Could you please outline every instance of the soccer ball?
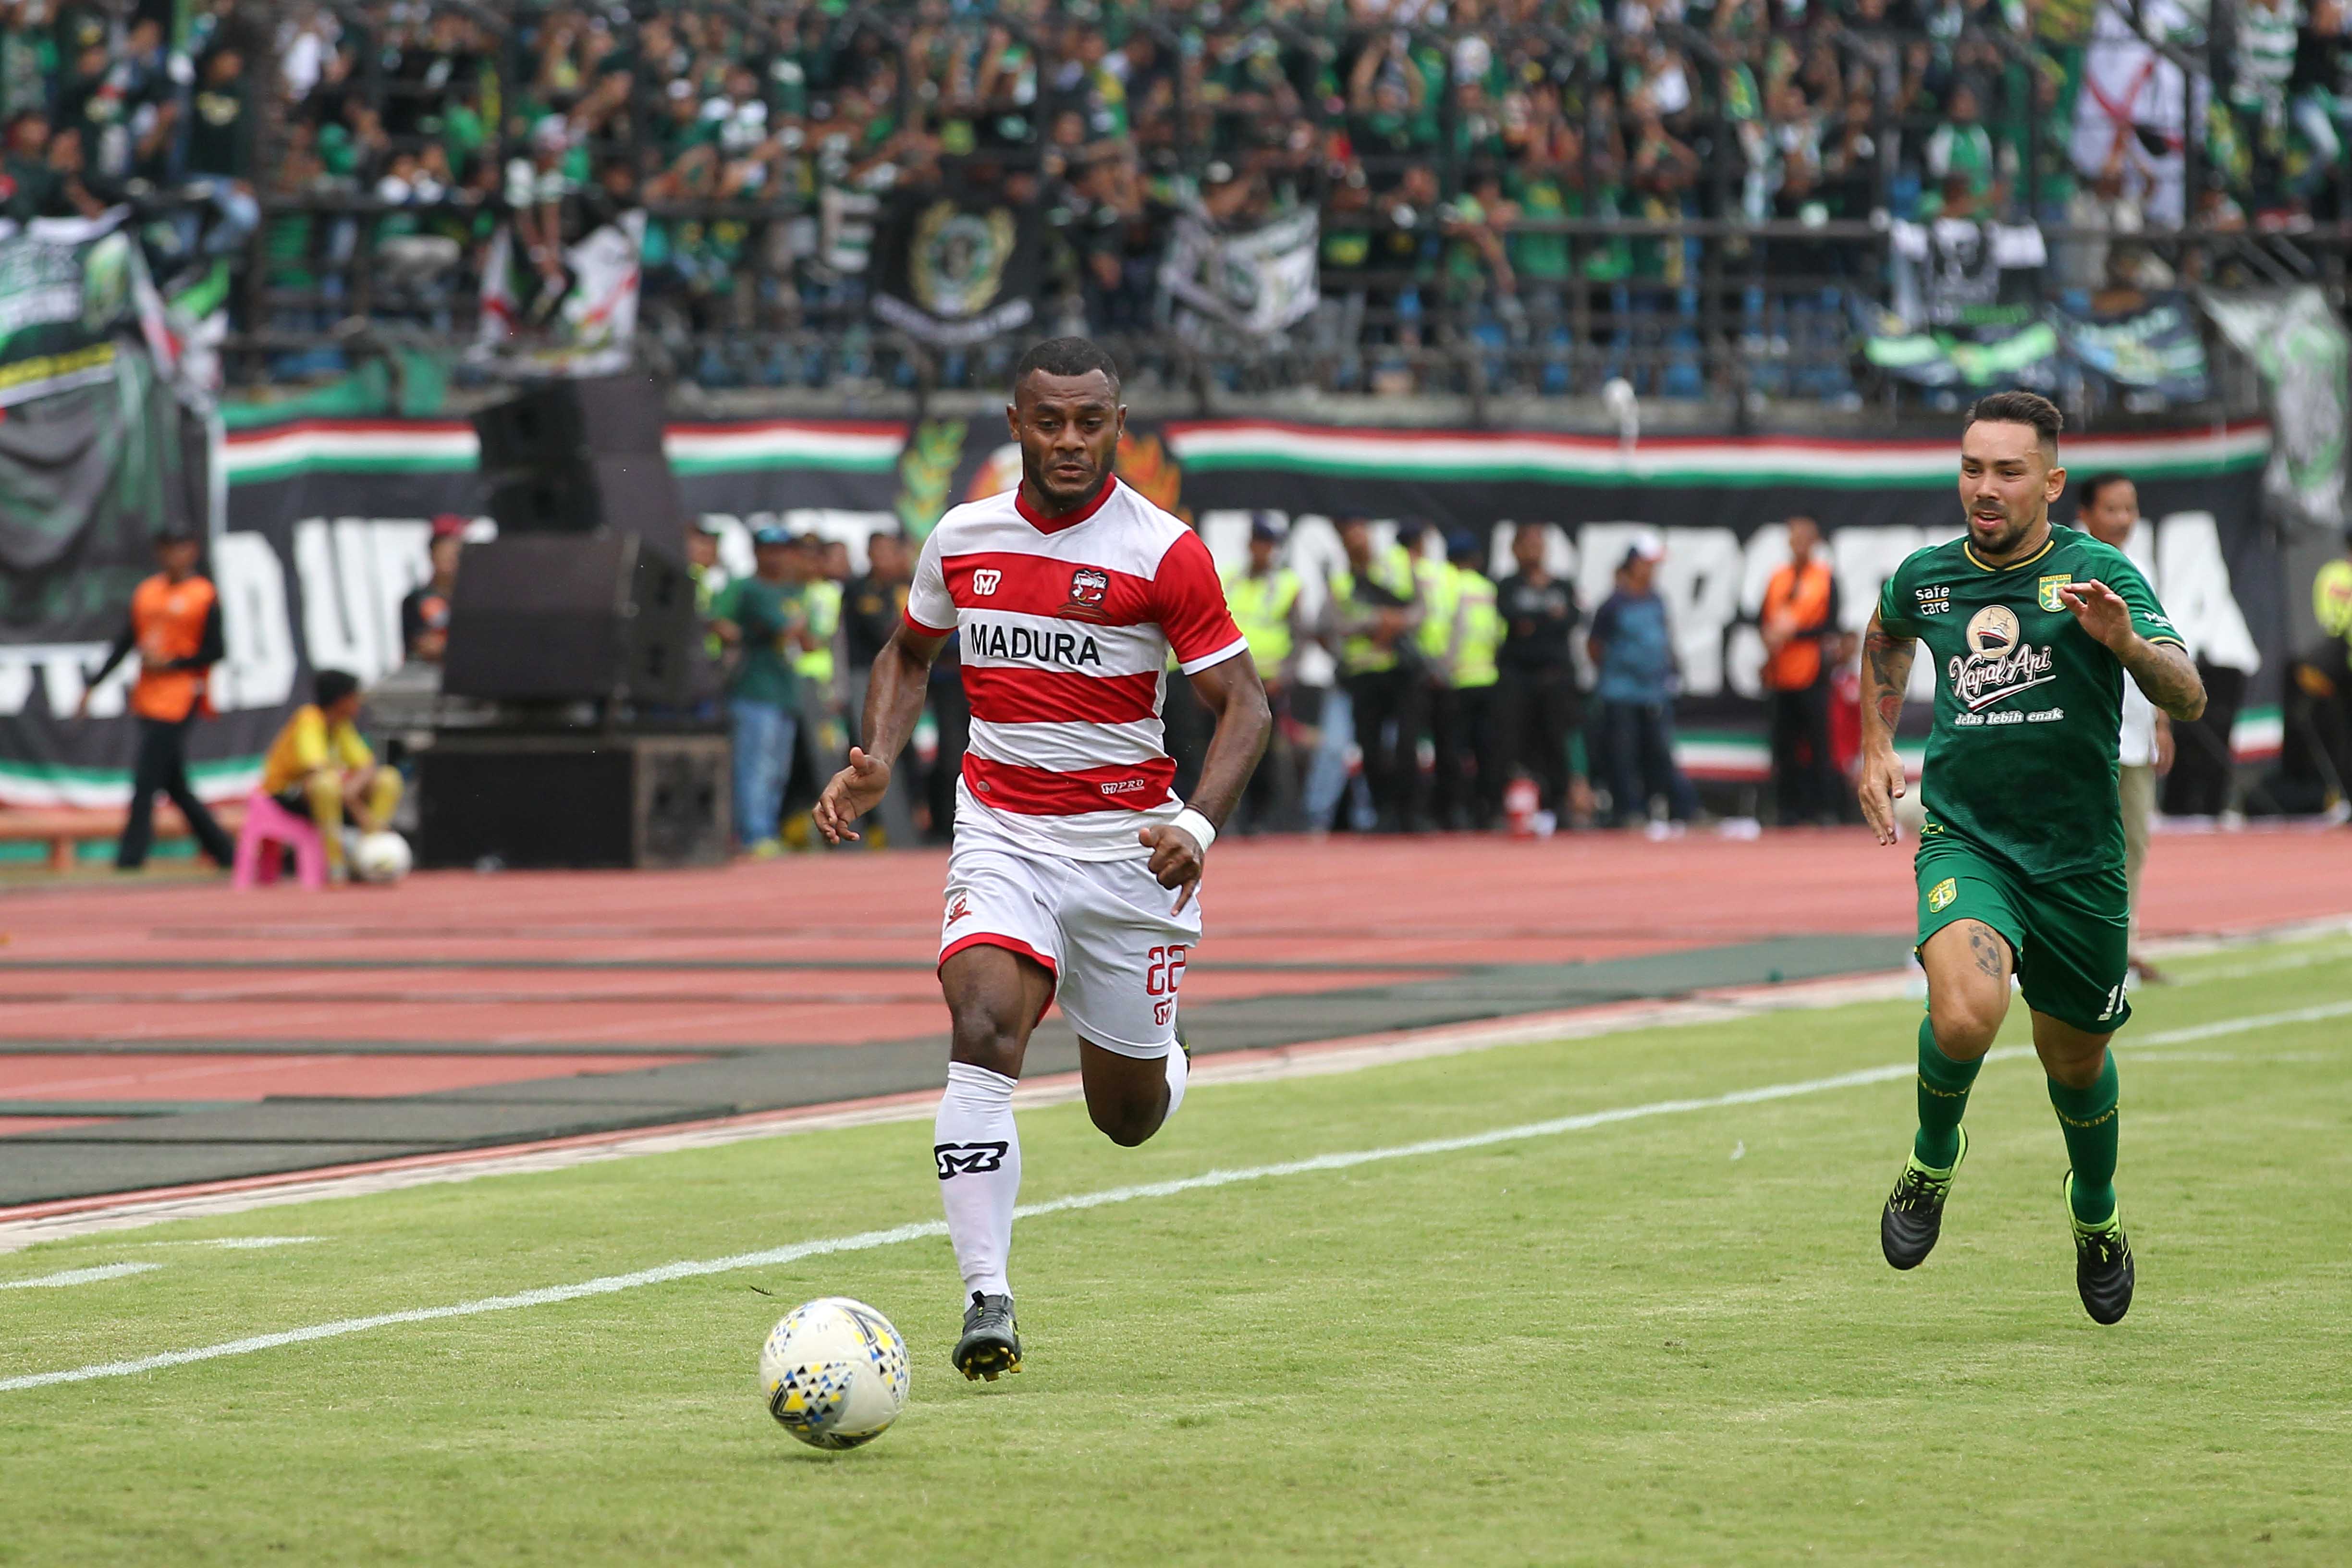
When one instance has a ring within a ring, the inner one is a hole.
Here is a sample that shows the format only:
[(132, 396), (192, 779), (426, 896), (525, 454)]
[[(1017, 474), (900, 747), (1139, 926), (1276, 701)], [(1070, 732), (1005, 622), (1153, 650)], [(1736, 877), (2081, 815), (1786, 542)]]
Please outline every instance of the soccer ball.
[(413, 862), (412, 853), (406, 841), (398, 832), (383, 831), (360, 836), (351, 856), (352, 871), (360, 879), (373, 883), (392, 883), (400, 880), (410, 871)]
[(875, 1308), (851, 1299), (836, 1297), (808, 1301), (784, 1316), (770, 1332), (760, 1356), (761, 1387), (770, 1414), (793, 1436), (819, 1449), (847, 1449), (880, 1436), (904, 1409), (909, 1392), (909, 1364), (905, 1344), (895, 1327)]

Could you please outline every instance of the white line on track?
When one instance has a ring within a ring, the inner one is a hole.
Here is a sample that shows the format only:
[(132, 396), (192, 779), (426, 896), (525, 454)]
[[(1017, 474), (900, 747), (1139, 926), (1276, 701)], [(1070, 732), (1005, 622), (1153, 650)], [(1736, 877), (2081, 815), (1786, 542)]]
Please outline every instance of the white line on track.
[(113, 1264), (69, 1270), (16, 1280), (0, 1281), (0, 1289), (12, 1289), (39, 1288), (61, 1288), (111, 1279), (154, 1270), (163, 1265), (150, 1262), (121, 1262)]
[[(0, 1393), (132, 1375), (392, 1327), (551, 1305), (705, 1276), (785, 1265), (806, 1258), (866, 1250), (947, 1235), (944, 1221), (928, 1221), (708, 1259), (683, 1260), (630, 1273), (455, 1303), (341, 1320), (154, 1355), (0, 1379)], [(1389, 1147), (1339, 1152), (1073, 1195), (1019, 1207), (1016, 1218), (1035, 1218), (1278, 1177), (1344, 1170), (1378, 1163), (1463, 1152), (1663, 1116), (1763, 1103), (1908, 1079), (1916, 1071), (1913, 1063), (1895, 1063), (1839, 1074), (1701, 1097), (1668, 1100)], [(2352, 1014), (2352, 1001), (2171, 1030), (2145, 1037), (2141, 1049)], [(2031, 1046), (2011, 1046), (1989, 1052), (1988, 1062), (2032, 1057)], [(156, 1266), (130, 1264), (77, 1272), (87, 1278), (133, 1272)], [(52, 1276), (19, 1284), (66, 1283), (68, 1276)]]

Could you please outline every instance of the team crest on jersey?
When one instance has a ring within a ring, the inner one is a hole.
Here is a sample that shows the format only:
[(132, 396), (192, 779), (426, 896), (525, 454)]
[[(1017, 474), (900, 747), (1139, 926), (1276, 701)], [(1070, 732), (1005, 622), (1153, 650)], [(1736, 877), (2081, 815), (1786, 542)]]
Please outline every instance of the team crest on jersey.
[(1068, 601), (1060, 613), (1066, 617), (1100, 620), (1104, 616), (1104, 606), (1109, 585), (1108, 574), (1094, 568), (1083, 567), (1073, 572)]
[(1939, 912), (1952, 903), (1957, 898), (1957, 880), (1951, 877), (1941, 880), (1931, 889), (1927, 898), (1927, 907), (1930, 912)]
[(2053, 612), (2063, 611), (2066, 606), (2059, 595), (2059, 589), (2071, 581), (2070, 575), (2044, 575), (2038, 579), (2038, 602), (2043, 610)]
[(950, 926), (971, 915), (968, 895), (962, 889), (950, 890), (944, 923)]
[(2053, 679), (2054, 653), (2049, 648), (2039, 648), (2022, 640), (2017, 614), (2004, 605), (1993, 605), (1979, 608), (1967, 624), (1965, 635), (1970, 652), (1964, 658), (1956, 654), (1948, 661), (1948, 674), (1955, 695), (1970, 712), (1979, 711), (2011, 696)]
[(973, 572), (971, 578), (972, 592), (977, 595), (983, 596), (994, 595), (1001, 584), (1002, 571), (992, 569), (980, 569)]

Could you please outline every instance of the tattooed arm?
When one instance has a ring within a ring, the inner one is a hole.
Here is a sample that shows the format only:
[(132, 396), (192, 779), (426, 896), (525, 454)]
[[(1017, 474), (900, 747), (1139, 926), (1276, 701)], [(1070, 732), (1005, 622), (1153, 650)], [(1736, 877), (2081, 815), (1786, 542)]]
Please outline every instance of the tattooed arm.
[(2135, 637), (2135, 645), (2118, 652), (2122, 663), (2147, 698), (2165, 714), (2180, 722), (2192, 722), (2202, 715), (2208, 697), (2192, 658), (2179, 644), (2152, 642)]
[(1863, 812), (1883, 846), (1897, 841), (1893, 803), (1906, 794), (1905, 772), (1895, 750), (1895, 735), (1916, 650), (1916, 640), (1888, 634), (1874, 611), (1864, 637), (1861, 671), (1861, 773), (1857, 791)]

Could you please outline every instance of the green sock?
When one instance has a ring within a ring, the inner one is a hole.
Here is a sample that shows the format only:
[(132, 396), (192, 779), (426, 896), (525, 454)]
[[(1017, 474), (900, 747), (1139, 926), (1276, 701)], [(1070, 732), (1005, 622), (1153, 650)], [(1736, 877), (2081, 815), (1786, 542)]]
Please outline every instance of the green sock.
[(2086, 1089), (2071, 1089), (2053, 1079), (2048, 1081), (2049, 1097), (2056, 1111), (2073, 1166), (2072, 1205), (2074, 1219), (2086, 1226), (2101, 1225), (2116, 1213), (2114, 1181), (2118, 1152), (2118, 1076), (2112, 1054), (2106, 1056), (2098, 1078)]
[(1915, 1139), (1915, 1156), (1922, 1165), (1938, 1171), (1949, 1169), (1959, 1155), (1959, 1127), (1971, 1087), (1980, 1069), (1982, 1060), (1957, 1061), (1945, 1055), (1936, 1043), (1930, 1022), (1923, 1017), (1918, 1029), (1917, 1104), (1919, 1130)]

